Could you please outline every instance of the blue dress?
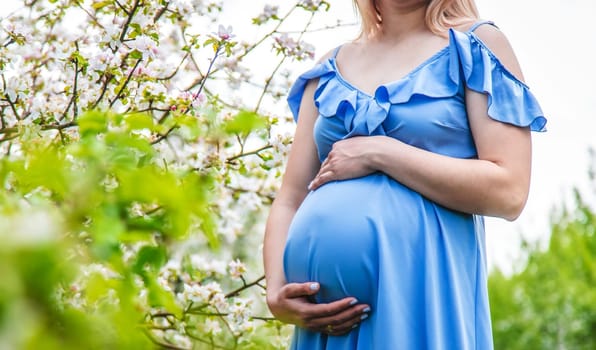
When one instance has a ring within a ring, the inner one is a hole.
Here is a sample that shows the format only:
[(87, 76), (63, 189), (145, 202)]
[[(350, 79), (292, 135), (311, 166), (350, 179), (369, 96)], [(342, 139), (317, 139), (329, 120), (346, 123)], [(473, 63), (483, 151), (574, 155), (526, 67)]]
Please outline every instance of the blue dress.
[[(288, 282), (318, 281), (322, 286), (314, 301), (325, 303), (349, 296), (371, 305), (370, 317), (347, 335), (331, 336), (296, 327), (291, 348), (308, 350), (329, 349), (421, 350), (426, 349), (493, 349), (487, 286), (486, 258), (483, 218), (445, 208), (380, 172), (359, 178), (331, 182), (309, 193), (296, 213), (290, 226), (284, 253), (284, 272)], [(466, 33), (449, 30), (449, 44), (403, 78), (378, 87), (372, 96), (351, 85), (340, 74), (333, 56), (300, 76), (290, 91), (288, 101), (295, 118), (307, 81), (319, 79), (314, 98), (319, 114), (313, 130), (320, 161), (324, 160), (334, 142), (354, 136), (367, 135), (387, 135), (419, 148), (455, 158), (477, 158), (477, 153), (467, 118), (464, 95), (465, 87), (488, 95), (488, 115), (492, 119), (537, 131), (544, 130), (546, 121), (536, 100), (525, 84), (514, 77), (471, 30)]]

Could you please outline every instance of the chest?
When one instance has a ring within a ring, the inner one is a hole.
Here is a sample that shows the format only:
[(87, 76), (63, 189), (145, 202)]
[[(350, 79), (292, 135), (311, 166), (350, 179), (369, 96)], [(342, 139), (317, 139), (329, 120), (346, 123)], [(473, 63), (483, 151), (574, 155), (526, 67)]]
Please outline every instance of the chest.
[(436, 37), (421, 41), (411, 41), (398, 47), (388, 48), (370, 46), (354, 47), (349, 46), (340, 48), (336, 55), (335, 60), (338, 73), (346, 81), (363, 92), (372, 95), (378, 86), (389, 84), (407, 78), (446, 50), (448, 43), (445, 39)]
[[(469, 125), (464, 101), (463, 94), (440, 98), (421, 95), (414, 95), (407, 103), (399, 104), (389, 104), (386, 113), (383, 106), (375, 99), (361, 93), (356, 100), (353, 115), (347, 114), (326, 117), (320, 116), (315, 123), (313, 134), (318, 151), (320, 160), (325, 159), (333, 144), (338, 140), (358, 136), (383, 135), (395, 138), (410, 145), (436, 153), (459, 158), (474, 158), (477, 153)], [(380, 116), (383, 120), (373, 130), (369, 130), (370, 122)]]

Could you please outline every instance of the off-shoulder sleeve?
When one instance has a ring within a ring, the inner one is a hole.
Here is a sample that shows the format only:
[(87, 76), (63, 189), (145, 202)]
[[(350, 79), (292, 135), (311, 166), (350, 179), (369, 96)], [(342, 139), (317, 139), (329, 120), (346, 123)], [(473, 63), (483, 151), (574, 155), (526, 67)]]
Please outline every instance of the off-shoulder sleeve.
[(464, 82), (468, 88), (474, 91), (486, 94), (488, 98), (488, 114), (490, 118), (502, 122), (522, 127), (528, 127), (533, 131), (546, 131), (546, 125), (547, 121), (535, 96), (530, 92), (529, 87), (518, 79), (505, 67), (488, 47), (473, 33), (464, 33), (451, 30), (449, 31), (450, 41), (449, 47), (450, 51), (449, 76), (454, 83)]
[(295, 121), (297, 121), (301, 102), (306, 86), (310, 80), (319, 78), (318, 88), (314, 95), (320, 94), (322, 90), (321, 88), (335, 73), (335, 72), (328, 59), (316, 65), (312, 68), (299, 76), (292, 86), (288, 95), (287, 100), (290, 110), (292, 113)]

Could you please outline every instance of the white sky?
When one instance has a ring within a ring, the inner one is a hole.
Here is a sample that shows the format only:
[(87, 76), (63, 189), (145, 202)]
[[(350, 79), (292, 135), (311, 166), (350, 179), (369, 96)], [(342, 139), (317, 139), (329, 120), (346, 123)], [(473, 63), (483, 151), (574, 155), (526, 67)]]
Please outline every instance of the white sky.
[[(593, 205), (596, 199), (588, 190), (587, 172), (589, 164), (587, 150), (590, 145), (596, 148), (596, 98), (594, 84), (596, 80), (596, 41), (594, 34), (593, 16), (596, 11), (596, 0), (475, 0), (483, 18), (493, 20), (508, 37), (515, 50), (525, 75), (526, 81), (541, 103), (544, 112), (548, 119), (548, 133), (533, 133), (534, 154), (531, 192), (525, 211), (516, 222), (510, 223), (500, 219), (487, 219), (487, 248), (490, 265), (497, 265), (506, 271), (511, 271), (515, 261), (519, 259), (519, 244), (522, 236), (533, 241), (539, 239), (545, 242), (548, 237), (551, 209), (564, 201), (571, 203), (570, 197), (573, 186), (579, 186)], [(222, 24), (231, 24), (239, 36), (245, 37), (251, 18), (259, 14), (265, 3), (278, 4), (283, 8), (294, 1), (236, 0), (224, 0), (225, 7), (228, 11), (221, 19)], [(359, 27), (350, 27), (343, 29), (309, 35), (305, 38), (317, 47), (317, 56), (321, 56), (330, 49), (354, 37)], [(331, 11), (323, 17), (324, 23), (334, 23), (337, 18), (347, 22), (355, 21), (351, 0), (328, 0), (332, 5)], [(15, 0), (3, 0), (0, 10), (0, 17), (4, 16), (20, 3)], [(295, 76), (313, 64), (309, 62), (296, 67)]]

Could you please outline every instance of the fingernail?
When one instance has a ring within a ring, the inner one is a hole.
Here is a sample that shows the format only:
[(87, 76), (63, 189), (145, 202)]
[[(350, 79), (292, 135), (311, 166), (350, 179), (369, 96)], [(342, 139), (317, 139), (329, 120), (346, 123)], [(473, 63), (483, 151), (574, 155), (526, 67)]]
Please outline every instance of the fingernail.
[(358, 324), (354, 324), (351, 328), (353, 329), (357, 327), (358, 327), (359, 324), (357, 323)]
[(358, 300), (357, 299), (353, 299), (350, 303), (350, 305), (354, 305), (358, 303)]
[(314, 291), (315, 290), (317, 290), (319, 286), (318, 283), (313, 283), (310, 285), (310, 289)]
[(312, 181), (308, 184), (307, 188), (310, 190), (312, 187), (313, 181)]
[(364, 313), (367, 313), (371, 311), (370, 307), (367, 307), (361, 311)]
[(367, 319), (369, 315), (368, 314), (364, 314), (361, 316), (361, 320), (363, 320)]

